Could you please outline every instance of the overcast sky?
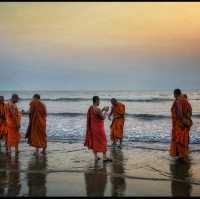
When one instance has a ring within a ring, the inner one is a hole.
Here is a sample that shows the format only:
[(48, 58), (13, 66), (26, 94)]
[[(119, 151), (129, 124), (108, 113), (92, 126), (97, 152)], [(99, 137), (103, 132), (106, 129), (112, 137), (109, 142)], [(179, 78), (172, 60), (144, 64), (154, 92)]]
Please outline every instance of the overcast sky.
[(22, 3), (0, 2), (0, 90), (13, 90), (17, 89), (32, 90), (36, 89), (81, 90), (102, 90), (113, 89), (117, 90), (166, 89), (171, 89), (178, 87), (185, 89), (200, 89), (200, 3), (179, 2), (163, 2), (159, 3), (153, 2), (108, 2), (90, 3), (85, 2), (47, 3), (43, 2), (37, 3)]

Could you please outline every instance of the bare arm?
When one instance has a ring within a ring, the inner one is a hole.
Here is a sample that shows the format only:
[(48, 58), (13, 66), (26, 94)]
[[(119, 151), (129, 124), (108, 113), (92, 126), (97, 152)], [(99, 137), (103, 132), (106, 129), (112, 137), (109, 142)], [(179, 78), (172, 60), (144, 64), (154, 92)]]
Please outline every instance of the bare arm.
[(108, 119), (111, 120), (111, 117), (113, 113), (113, 109), (112, 107), (111, 111), (108, 116)]
[(98, 108), (96, 110), (98, 114), (101, 118), (102, 119), (104, 120), (106, 118), (107, 114), (107, 113), (103, 108), (102, 110)]

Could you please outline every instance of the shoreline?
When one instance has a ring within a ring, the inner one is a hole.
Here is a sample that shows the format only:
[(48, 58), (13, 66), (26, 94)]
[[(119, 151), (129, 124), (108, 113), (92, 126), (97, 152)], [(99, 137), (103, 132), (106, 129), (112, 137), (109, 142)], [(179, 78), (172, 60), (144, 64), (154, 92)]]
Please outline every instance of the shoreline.
[[(101, 160), (95, 163), (92, 152), (85, 147), (80, 143), (74, 143), (48, 142), (48, 146), (46, 155), (35, 156), (33, 148), (28, 146), (25, 142), (20, 143), (20, 152), (17, 158), (13, 153), (9, 158), (5, 153), (4, 147), (1, 145), (0, 160), (0, 196), (180, 196), (196, 196), (200, 195), (200, 176), (199, 172), (200, 166), (200, 157), (199, 153), (191, 152), (190, 157), (190, 162), (187, 164), (180, 164), (170, 157), (167, 150), (150, 150), (143, 142), (145, 148), (135, 148), (140, 146), (131, 147), (123, 146), (121, 150), (117, 148), (108, 147), (108, 156), (113, 157), (113, 162), (109, 163), (103, 163), (101, 154)], [(148, 144), (153, 148), (163, 146), (163, 149), (167, 149), (168, 145), (156, 144)]]

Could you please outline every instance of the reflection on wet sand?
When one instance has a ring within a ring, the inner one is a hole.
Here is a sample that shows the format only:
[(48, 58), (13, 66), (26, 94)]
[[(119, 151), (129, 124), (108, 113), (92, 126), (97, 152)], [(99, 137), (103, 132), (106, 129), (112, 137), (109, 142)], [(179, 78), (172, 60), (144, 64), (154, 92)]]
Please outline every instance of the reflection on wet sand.
[[(171, 191), (173, 196), (184, 196), (188, 197), (191, 195), (191, 191), (192, 187), (190, 183), (191, 176), (190, 169), (191, 164), (190, 161), (186, 162), (180, 162), (180, 160), (175, 160), (174, 163), (172, 163), (170, 164), (170, 168), (172, 176)], [(176, 181), (178, 180), (182, 180), (180, 181)], [(176, 178), (177, 180), (175, 180)]]
[[(121, 150), (117, 149), (115, 147), (111, 149), (111, 155), (113, 160), (111, 168), (111, 180), (112, 188), (111, 192), (112, 196), (123, 196), (126, 189), (126, 185), (125, 178), (123, 175), (124, 174), (123, 159), (123, 152)], [(121, 176), (113, 176), (113, 174), (116, 174)]]
[(1, 168), (0, 175), (0, 196), (5, 196), (6, 194), (6, 186), (8, 183), (8, 177), (6, 169), (7, 165), (7, 163), (6, 158), (7, 158), (5, 153), (1, 152), (0, 153), (0, 170)]
[(0, 175), (0, 196), (19, 196), (21, 188), (20, 179), (20, 164), (18, 154), (17, 156), (13, 156), (9, 155), (4, 152), (0, 152), (0, 170), (1, 168)]
[(89, 168), (88, 169), (85, 173), (85, 180), (87, 196), (104, 196), (104, 193), (107, 182), (107, 175), (106, 166), (107, 165), (103, 164), (103, 168), (100, 168), (100, 167), (96, 161), (93, 169)]
[(8, 189), (7, 196), (18, 196), (20, 192), (21, 187), (20, 180), (20, 163), (18, 155), (17, 155), (13, 157), (12, 158), (10, 154), (7, 158), (8, 158), (8, 167), (9, 171), (8, 176)]
[(47, 160), (46, 155), (39, 156), (37, 155), (35, 156), (33, 156), (29, 162), (28, 168), (27, 179), (28, 188), (29, 190), (28, 195), (31, 196), (46, 196), (46, 191), (47, 193), (46, 186), (46, 173), (45, 171), (47, 167)]

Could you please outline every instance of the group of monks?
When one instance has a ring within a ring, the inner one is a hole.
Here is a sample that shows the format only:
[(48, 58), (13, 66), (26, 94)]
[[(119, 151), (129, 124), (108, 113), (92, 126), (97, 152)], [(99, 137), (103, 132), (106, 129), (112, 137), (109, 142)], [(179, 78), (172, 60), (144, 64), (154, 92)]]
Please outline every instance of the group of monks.
[[(93, 104), (89, 108), (87, 114), (87, 124), (84, 145), (93, 151), (95, 160), (99, 160), (98, 153), (103, 153), (103, 162), (112, 161), (112, 159), (108, 158), (106, 154), (107, 150), (107, 141), (104, 125), (104, 121), (107, 116), (109, 120), (112, 120), (110, 127), (110, 138), (114, 147), (119, 141), (119, 147), (121, 147), (124, 133), (125, 111), (125, 105), (114, 98), (111, 99), (111, 112), (109, 113), (109, 108), (107, 105), (101, 109), (99, 108), (100, 102), (99, 96), (93, 96)], [(170, 152), (171, 156), (180, 158), (180, 160), (188, 160), (189, 132), (193, 123), (191, 118), (192, 116), (192, 108), (187, 98), (187, 95), (182, 94), (181, 89), (174, 89), (174, 101), (171, 108), (172, 124), (172, 130)], [(20, 128), (21, 114), (17, 106), (19, 98), (17, 94), (13, 94), (11, 100), (6, 103), (4, 101), (4, 97), (0, 95), (0, 138), (5, 140), (6, 149), (8, 153), (11, 153), (11, 148), (14, 147), (16, 154), (19, 152), (18, 146), (21, 137)], [(30, 103), (30, 107), (28, 112), (29, 116), (29, 123), (25, 137), (28, 139), (28, 144), (36, 148), (36, 153), (39, 153), (39, 149), (42, 148), (42, 153), (45, 153), (47, 146), (46, 123), (47, 112), (46, 107), (43, 102), (41, 102), (39, 94), (35, 94)]]
[[(102, 109), (99, 108), (100, 102), (100, 98), (97, 96), (93, 96), (93, 105), (90, 106), (87, 113), (87, 124), (85, 141), (84, 145), (93, 150), (94, 155), (96, 160), (101, 159), (97, 155), (98, 151), (99, 152), (103, 153), (103, 161), (113, 161), (106, 156), (107, 147), (107, 143), (105, 131), (104, 126), (104, 120), (108, 117), (111, 121), (111, 116), (113, 116), (112, 122), (110, 126), (110, 137), (114, 146), (119, 141), (121, 146), (123, 135), (123, 130), (125, 119), (125, 105), (119, 102), (114, 98), (111, 99), (112, 108), (110, 113), (108, 114), (109, 107), (105, 107)], [(180, 89), (174, 89), (174, 101), (171, 108), (172, 128), (171, 142), (170, 149), (170, 155), (173, 157), (177, 157), (181, 161), (188, 161), (189, 141), (189, 132), (193, 123), (191, 118), (192, 116), (192, 108), (187, 98), (187, 95), (182, 93)]]
[(113, 143), (113, 145), (116, 145), (119, 140), (120, 144), (119, 146), (121, 146), (123, 137), (123, 131), (125, 119), (125, 105), (119, 102), (114, 98), (111, 99), (112, 108), (111, 109), (110, 113), (108, 114), (109, 108), (108, 106), (104, 107), (101, 110), (99, 107), (100, 103), (100, 99), (99, 96), (94, 96), (93, 99), (93, 105), (90, 106), (87, 113), (87, 119), (86, 136), (84, 146), (86, 146), (90, 149), (92, 149), (95, 157), (95, 161), (100, 159), (97, 155), (98, 152), (103, 153), (103, 160), (104, 162), (108, 161), (112, 161), (112, 159), (111, 159), (106, 156), (107, 148), (107, 142), (105, 130), (104, 125), (104, 121), (108, 115), (109, 120), (111, 120), (111, 116), (113, 117), (112, 122), (110, 128), (110, 136), (111, 140)]
[[(18, 154), (19, 150), (18, 146), (20, 142), (21, 138), (20, 126), (21, 120), (21, 113), (18, 108), (17, 105), (18, 100), (19, 102), (19, 97), (17, 94), (13, 94), (11, 98), (12, 99), (7, 102), (5, 102), (4, 97), (0, 95), (0, 138), (1, 140), (5, 140), (6, 151), (10, 154), (12, 152), (12, 148), (15, 148), (15, 153)], [(32, 99), (30, 103), (30, 107), (28, 112), (29, 116), (29, 123), (25, 137), (28, 139), (28, 144), (36, 148), (36, 153), (39, 153), (39, 149), (42, 148), (42, 152), (45, 153), (47, 145), (46, 126), (46, 119), (47, 113), (45, 105), (40, 101), (40, 95), (36, 94), (35, 94)]]

